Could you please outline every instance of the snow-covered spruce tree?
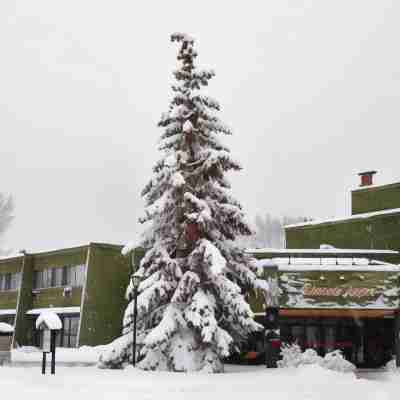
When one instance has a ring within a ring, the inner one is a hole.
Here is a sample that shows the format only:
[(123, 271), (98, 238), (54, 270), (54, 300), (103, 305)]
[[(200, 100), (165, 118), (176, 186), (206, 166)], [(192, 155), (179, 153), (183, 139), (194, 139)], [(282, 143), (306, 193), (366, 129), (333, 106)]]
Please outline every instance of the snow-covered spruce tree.
[[(225, 176), (226, 171), (241, 169), (239, 164), (231, 158), (229, 150), (219, 140), (220, 134), (231, 134), (230, 130), (215, 116), (220, 107), (215, 100), (201, 93), (202, 89), (214, 75), (214, 71), (197, 69), (194, 62), (197, 55), (192, 38), (185, 34), (176, 33), (170, 39), (180, 45), (178, 56), (179, 67), (174, 73), (176, 83), (172, 85), (173, 95), (168, 112), (163, 115), (158, 125), (164, 129), (159, 148), (164, 154), (154, 168), (154, 176), (142, 192), (146, 203), (145, 216), (140, 222), (150, 222), (151, 226), (143, 245), (148, 249), (137, 273), (144, 278), (139, 288), (138, 307), (138, 323), (139, 341), (142, 345), (139, 367), (148, 370), (193, 371), (219, 372), (223, 370), (221, 359), (227, 356), (253, 332), (263, 328), (253, 320), (251, 310), (244, 297), (244, 292), (256, 287), (266, 290), (266, 283), (256, 278), (254, 262), (232, 243), (237, 236), (251, 234), (240, 205), (229, 193), (230, 186)], [(124, 324), (124, 336), (117, 340), (101, 358), (101, 367), (117, 367), (131, 356), (131, 324), (133, 305), (131, 301), (125, 313)], [(129, 298), (131, 291), (130, 286), (127, 291)]]

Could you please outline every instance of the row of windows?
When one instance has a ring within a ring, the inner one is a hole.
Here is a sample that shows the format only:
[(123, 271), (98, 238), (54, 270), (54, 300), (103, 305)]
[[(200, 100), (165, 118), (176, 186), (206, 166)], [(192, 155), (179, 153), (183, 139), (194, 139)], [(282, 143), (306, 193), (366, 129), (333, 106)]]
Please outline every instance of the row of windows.
[(15, 316), (10, 316), (0, 315), (0, 322), (6, 323), (10, 325), (14, 325)]
[(20, 273), (7, 273), (5, 274), (0, 274), (0, 291), (15, 290), (19, 289), (20, 281)]
[[(60, 316), (62, 323), (62, 329), (56, 333), (56, 347), (76, 347), (77, 343), (77, 339), (79, 322), (79, 316)], [(35, 330), (36, 339), (35, 340), (37, 346), (42, 347), (43, 343), (43, 330)]]
[(56, 268), (50, 268), (40, 271), (34, 271), (34, 280), (33, 285), (34, 289), (56, 287), (64, 286), (81, 287), (83, 286), (85, 273), (85, 265), (81, 264), (83, 265), (67, 266)]

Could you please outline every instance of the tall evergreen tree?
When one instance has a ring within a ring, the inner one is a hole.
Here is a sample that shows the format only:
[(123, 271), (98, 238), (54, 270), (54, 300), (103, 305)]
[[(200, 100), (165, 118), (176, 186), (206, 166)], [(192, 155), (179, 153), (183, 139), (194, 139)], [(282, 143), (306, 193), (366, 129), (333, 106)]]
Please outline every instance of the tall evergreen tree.
[[(155, 370), (220, 372), (223, 368), (221, 359), (229, 355), (233, 349), (245, 341), (249, 334), (263, 328), (253, 320), (252, 312), (244, 297), (245, 292), (255, 287), (267, 290), (265, 282), (257, 279), (254, 261), (232, 243), (237, 235), (247, 235), (252, 234), (245, 220), (241, 205), (229, 193), (230, 185), (225, 176), (226, 171), (242, 169), (232, 158), (229, 150), (219, 139), (221, 134), (231, 135), (230, 129), (220, 121), (216, 114), (220, 107), (217, 101), (201, 93), (202, 89), (215, 74), (212, 70), (199, 70), (194, 63), (197, 54), (194, 48), (194, 40), (186, 34), (176, 33), (171, 36), (171, 40), (179, 44), (178, 69), (174, 71), (175, 82), (172, 86), (173, 96), (167, 113), (162, 116), (158, 125), (163, 128), (159, 150), (164, 154), (154, 167), (154, 175), (142, 192), (146, 203), (145, 215), (141, 222), (150, 222), (151, 226), (144, 240), (144, 246), (147, 250), (137, 273), (144, 278), (139, 288), (138, 307), (138, 329), (142, 360), (138, 363), (139, 368)], [(101, 366), (106, 367), (118, 367), (131, 356), (131, 335), (133, 300), (125, 311), (124, 326), (124, 336), (116, 341), (101, 358)], [(128, 287), (127, 296), (131, 298), (132, 288)]]

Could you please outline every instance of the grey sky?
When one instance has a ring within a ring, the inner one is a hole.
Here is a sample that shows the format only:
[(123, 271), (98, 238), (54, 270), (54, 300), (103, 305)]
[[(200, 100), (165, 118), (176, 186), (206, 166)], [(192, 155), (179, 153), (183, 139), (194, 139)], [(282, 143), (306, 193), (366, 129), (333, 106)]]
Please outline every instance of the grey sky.
[(399, 180), (400, 57), (398, 49), (400, 33), (400, 2), (396, 1), (195, 1), (115, 1), (1, 0), (0, 5), (0, 173), (0, 191), (12, 193), (16, 201), (16, 218), (5, 239), (6, 246), (30, 250), (58, 247), (96, 240), (122, 242), (132, 239), (142, 229), (136, 220), (144, 208), (139, 193), (151, 175), (151, 169), (158, 156), (156, 146), (161, 130), (155, 127), (160, 114), (167, 109), (177, 48), (168, 42), (170, 33), (180, 31), (189, 33), (197, 39), (198, 65), (214, 68), (217, 74), (208, 91), (224, 106), (220, 117), (233, 128), (235, 136), (226, 140), (236, 158), (242, 162), (244, 170), (231, 178), (234, 193), (243, 204), (251, 221), (257, 212), (325, 217), (347, 214), (349, 206), (348, 190), (358, 184), (356, 173), (363, 169), (378, 169), (377, 184)]

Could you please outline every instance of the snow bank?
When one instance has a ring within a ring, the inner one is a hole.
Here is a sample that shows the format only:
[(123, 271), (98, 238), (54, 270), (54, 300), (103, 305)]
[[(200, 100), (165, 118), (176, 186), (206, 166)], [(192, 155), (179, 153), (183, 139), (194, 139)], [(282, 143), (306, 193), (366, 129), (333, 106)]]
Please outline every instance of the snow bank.
[(147, 372), (134, 369), (130, 366), (123, 370), (103, 370), (93, 367), (78, 367), (74, 368), (56, 367), (56, 375), (41, 375), (39, 368), (0, 367), (1, 385), (1, 397), (5, 399), (16, 399), (31, 398), (45, 400), (68, 400), (107, 399), (130, 400), (134, 397), (149, 400), (161, 399), (166, 400), (216, 400), (229, 397), (230, 400), (242, 400), (246, 398), (266, 398), (276, 400), (314, 400), (361, 399), (370, 400), (397, 399), (400, 388), (399, 374), (386, 373), (383, 381), (359, 379), (353, 374), (344, 374), (324, 369), (316, 365), (307, 365), (302, 368), (292, 369), (267, 369), (263, 366), (259, 367), (243, 367), (227, 366), (225, 374), (208, 375), (195, 373), (190, 374), (158, 372)]
[[(76, 364), (82, 363), (95, 365), (98, 361), (100, 355), (106, 346), (99, 346), (93, 347), (87, 346), (83, 346), (79, 348), (68, 348), (56, 347), (56, 362)], [(12, 362), (23, 363), (40, 363), (42, 359), (42, 351), (38, 348), (30, 346), (24, 346), (17, 349), (13, 349), (11, 352), (11, 358)]]
[(0, 333), (10, 333), (14, 332), (14, 328), (13, 326), (3, 322), (0, 322)]

